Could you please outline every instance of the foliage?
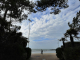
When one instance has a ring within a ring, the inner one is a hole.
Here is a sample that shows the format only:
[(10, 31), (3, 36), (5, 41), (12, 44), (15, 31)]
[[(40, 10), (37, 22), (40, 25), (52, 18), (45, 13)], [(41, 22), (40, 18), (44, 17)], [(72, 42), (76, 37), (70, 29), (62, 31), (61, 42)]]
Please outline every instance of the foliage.
[(56, 55), (60, 60), (64, 60), (63, 55), (63, 48), (57, 48), (56, 51)]
[[(7, 60), (11, 59), (9, 60), (17, 60), (15, 59), (19, 60), (24, 58), (20, 56), (22, 56), (25, 52), (26, 53), (24, 48), (26, 47), (27, 41), (24, 37), (20, 37), (20, 35), (19, 37), (20, 33), (11, 32), (13, 33), (5, 33), (3, 37), (5, 37), (7, 34), (7, 38), (1, 38), (3, 39), (0, 38), (1, 39), (0, 42), (0, 52), (1, 52), (0, 56), (2, 56), (1, 60), (7, 59)], [(20, 57), (21, 57), (21, 58), (20, 59)]]
[(20, 45), (16, 43), (12, 44), (10, 44), (6, 43), (9, 45), (1, 44), (0, 45), (0, 49), (1, 47), (0, 52), (0, 56), (1, 56), (0, 60), (6, 60), (4, 59), (9, 60), (23, 60), (23, 56), (22, 58), (23, 53), (25, 53), (25, 52), (24, 48)]
[[(10, 12), (8, 15), (14, 18), (18, 18), (19, 20), (19, 18), (22, 13), (24, 9), (29, 10), (31, 13), (33, 11), (34, 13), (34, 8), (33, 10), (34, 6), (35, 5), (33, 5), (28, 1), (30, 0), (22, 0), (24, 1), (18, 0), (0, 0), (1, 5), (0, 3), (0, 5), (1, 11), (5, 11), (4, 18), (6, 18), (5, 14), (6, 16), (8, 11)], [(12, 12), (11, 13), (11, 11), (12, 11)]]
[(66, 44), (65, 42), (65, 48), (63, 48), (63, 46), (59, 48), (56, 49), (56, 54), (59, 59), (65, 58), (63, 59), (65, 60), (79, 60), (80, 58), (80, 53), (79, 55), (80, 51), (80, 42), (74, 42), (75, 46), (76, 47), (71, 47), (71, 42), (67, 42)]
[[(67, 47), (71, 47), (71, 45), (72, 47), (71, 42), (69, 42), (65, 43), (65, 45), (66, 49)], [(74, 42), (75, 46), (76, 47), (80, 46), (80, 42)]]
[(71, 29), (75, 29), (76, 31), (80, 31), (80, 10), (78, 13), (77, 11), (76, 17), (73, 18), (72, 24), (71, 25), (69, 21), (68, 23), (68, 25)]
[(50, 9), (54, 11), (50, 13), (58, 14), (59, 13), (61, 8), (68, 8), (69, 7), (67, 3), (67, 0), (39, 0), (41, 1), (37, 1), (36, 7), (37, 5), (36, 9), (39, 11), (44, 11), (49, 7), (55, 7)]
[[(22, 0), (24, 1), (18, 0), (0, 0), (0, 26), (4, 28), (5, 30), (6, 28), (7, 33), (9, 30), (9, 33), (11, 29), (10, 28), (11, 26), (13, 30), (19, 27), (17, 26), (15, 26), (11, 23), (16, 22), (20, 22), (24, 19), (27, 19), (28, 16), (27, 15), (32, 12), (35, 12), (34, 8), (33, 10), (34, 6), (32, 2), (32, 4), (28, 1), (30, 0)], [(29, 13), (24, 13), (25, 11), (29, 11)], [(2, 13), (3, 12), (5, 13)]]
[(80, 31), (80, 10), (78, 13), (77, 11), (76, 17), (73, 18), (72, 24), (71, 25), (69, 21), (68, 24), (69, 27), (71, 28), (67, 30), (65, 35), (68, 37), (68, 34), (73, 34), (76, 38), (76, 34), (77, 36), (79, 31)]
[(80, 53), (79, 55), (80, 51), (80, 42), (74, 42), (75, 46), (76, 47), (71, 47), (71, 42), (67, 42), (66, 44), (65, 42), (65, 48), (63, 48), (63, 46), (59, 48), (56, 49), (56, 53), (57, 57), (61, 60), (63, 57), (64, 59), (65, 60), (79, 60), (80, 58)]
[[(25, 55), (23, 54), (27, 52), (25, 50), (28, 40), (27, 42), (27, 38), (23, 37), (21, 32), (16, 32), (22, 27), (11, 24), (14, 22), (21, 22), (22, 20), (27, 18), (27, 12), (25, 15), (24, 10), (26, 11), (26, 10), (30, 12), (35, 12), (34, 8), (33, 10), (34, 6), (35, 5), (33, 5), (28, 1), (30, 0), (21, 0), (23, 1), (19, 0), (0, 0), (0, 56), (1, 56), (0, 60), (7, 60), (5, 59), (10, 60), (25, 60), (23, 55)], [(3, 12), (5, 13), (2, 13)]]
[(78, 32), (74, 29), (69, 29), (65, 32), (68, 33), (64, 35), (66, 36), (67, 35), (73, 34), (74, 36), (78, 35)]
[(67, 41), (66, 38), (63, 38), (59, 39), (59, 41), (63, 41), (63, 47), (65, 47), (65, 45), (64, 41)]
[(79, 60), (80, 58), (80, 45), (78, 48), (77, 46), (73, 48), (72, 47), (68, 47), (64, 49), (64, 56), (65, 60)]
[[(0, 56), (2, 56), (1, 60), (2, 58), (2, 60), (6, 59), (10, 60), (8, 59), (13, 60), (17, 60), (15, 59), (19, 60), (23, 60), (24, 56), (22, 55), (27, 52), (25, 50), (28, 40), (27, 42), (27, 38), (23, 37), (21, 32), (17, 33), (15, 32), (17, 31), (13, 31), (13, 32), (8, 33), (10, 32), (4, 32), (3, 36), (2, 34), (2, 39), (0, 35), (0, 37), (1, 41), (0, 39), (0, 50), (1, 48), (0, 52), (1, 52)], [(6, 38), (5, 39), (5, 37), (6, 37)], [(8, 57), (7, 58), (7, 56), (8, 56)], [(23, 57), (22, 58), (22, 56), (23, 56)], [(20, 59), (20, 57), (21, 57), (21, 58)], [(25, 56), (25, 58), (26, 58), (26, 57)]]
[(31, 48), (25, 48), (25, 49), (27, 53), (27, 58), (28, 60), (31, 56)]
[[(73, 18), (72, 24), (71, 25), (69, 21), (68, 26), (71, 28), (69, 29), (68, 29), (64, 35), (66, 36), (64, 37), (69, 37), (70, 35), (70, 40), (72, 44), (73, 48), (75, 45), (74, 46), (74, 41), (73, 37), (80, 38), (76, 36), (78, 35), (78, 33), (80, 30), (80, 10), (79, 13), (77, 13), (76, 17)], [(75, 36), (72, 36), (73, 35)]]

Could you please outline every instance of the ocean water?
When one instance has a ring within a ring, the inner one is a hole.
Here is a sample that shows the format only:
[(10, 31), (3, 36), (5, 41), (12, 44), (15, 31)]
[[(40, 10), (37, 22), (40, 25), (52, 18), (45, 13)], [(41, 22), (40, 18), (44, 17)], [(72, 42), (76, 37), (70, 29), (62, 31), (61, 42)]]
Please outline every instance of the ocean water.
[[(54, 49), (42, 49), (43, 51), (43, 53), (56, 53), (56, 50)], [(41, 49), (32, 49), (32, 53), (41, 53)]]

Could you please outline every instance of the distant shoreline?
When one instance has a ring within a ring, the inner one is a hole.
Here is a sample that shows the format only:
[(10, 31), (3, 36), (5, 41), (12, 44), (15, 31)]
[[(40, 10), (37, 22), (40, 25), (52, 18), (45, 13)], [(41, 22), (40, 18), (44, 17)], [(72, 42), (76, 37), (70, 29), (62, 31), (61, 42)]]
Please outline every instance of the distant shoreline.
[[(45, 54), (57, 54), (55, 53), (42, 53)], [(40, 53), (30, 53), (33, 54), (42, 54)]]
[[(57, 50), (55, 49), (48, 49), (49, 50)], [(36, 50), (40, 50), (42, 49), (38, 49)], [(43, 50), (47, 50), (47, 49), (43, 49)], [(34, 50), (33, 48), (32, 50)]]
[[(43, 51), (43, 53), (56, 53), (56, 50), (52, 49), (42, 49)], [(41, 53), (41, 49), (32, 49), (31, 53)]]

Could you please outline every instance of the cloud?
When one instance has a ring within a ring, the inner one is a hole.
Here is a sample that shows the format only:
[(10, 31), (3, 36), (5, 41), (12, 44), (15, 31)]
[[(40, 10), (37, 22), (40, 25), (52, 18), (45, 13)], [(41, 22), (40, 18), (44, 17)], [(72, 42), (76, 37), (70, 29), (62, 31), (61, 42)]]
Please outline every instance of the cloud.
[[(69, 0), (69, 4), (68, 2), (69, 6), (69, 8), (63, 9), (62, 8), (60, 13), (56, 15), (52, 14), (49, 14), (50, 9), (46, 9), (48, 10), (44, 12), (40, 12), (33, 14), (35, 13), (30, 14), (28, 18), (29, 18), (33, 21), (31, 22), (30, 23), (30, 47), (33, 48), (57, 48), (58, 46), (58, 39), (59, 39), (64, 36), (64, 32), (65, 33), (68, 28), (69, 30), (68, 23), (68, 22), (72, 22), (74, 16), (75, 18), (76, 14), (80, 9), (80, 2), (78, 0), (74, 1), (76, 0), (71, 1)], [(21, 28), (22, 27), (20, 31), (23, 32), (23, 36), (28, 37), (29, 29), (29, 22), (24, 20), (21, 24)], [(62, 45), (61, 41), (60, 44), (61, 45)]]

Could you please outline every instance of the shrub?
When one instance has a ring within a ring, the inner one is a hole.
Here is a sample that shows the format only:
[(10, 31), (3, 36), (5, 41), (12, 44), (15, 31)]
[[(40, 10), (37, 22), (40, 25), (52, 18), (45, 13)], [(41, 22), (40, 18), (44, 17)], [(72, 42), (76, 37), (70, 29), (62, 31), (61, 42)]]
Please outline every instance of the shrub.
[(28, 60), (31, 56), (31, 48), (25, 48), (27, 54), (27, 58)]
[(63, 46), (60, 47), (62, 48), (57, 48), (56, 50), (56, 54), (59, 59), (61, 60), (65, 59), (63, 60), (80, 60), (80, 42), (74, 42), (75, 46), (76, 47), (71, 47), (71, 42), (67, 42), (66, 44), (65, 42), (65, 47), (63, 51)]
[(65, 48), (64, 51), (64, 59), (67, 60), (80, 60), (80, 47), (76, 47), (72, 48), (73, 47), (67, 47), (69, 48)]
[(57, 48), (56, 51), (56, 55), (60, 60), (64, 60), (63, 55), (63, 48)]
[(0, 56), (1, 56), (0, 60), (23, 60), (23, 56), (22, 58), (23, 53), (25, 53), (25, 50), (21, 45), (17, 44), (13, 44), (11, 45), (12, 44), (8, 45), (6, 47), (6, 45), (2, 47), (2, 50), (0, 50)]
[[(67, 42), (66, 44), (65, 42), (65, 47), (72, 47), (71, 44), (71, 42)], [(74, 42), (75, 47), (80, 46), (80, 42)]]

